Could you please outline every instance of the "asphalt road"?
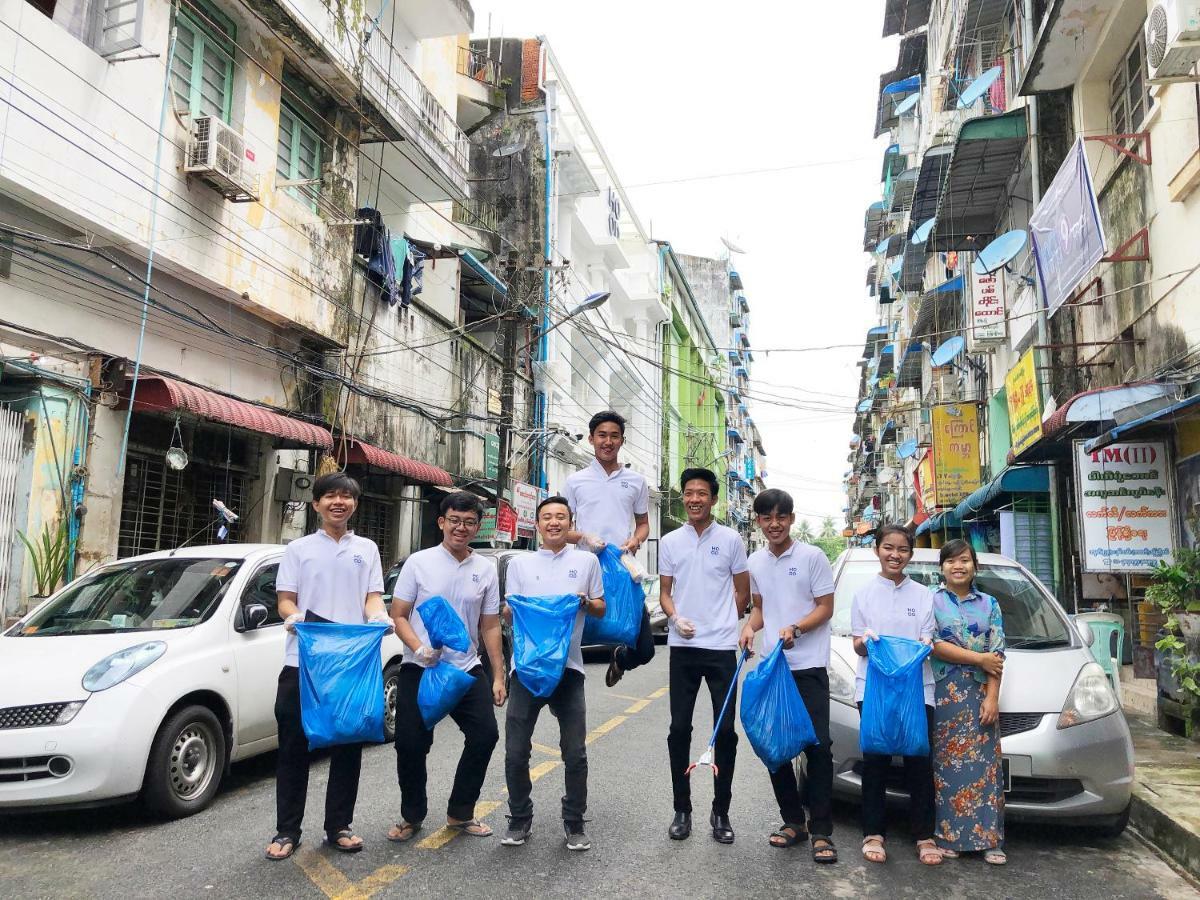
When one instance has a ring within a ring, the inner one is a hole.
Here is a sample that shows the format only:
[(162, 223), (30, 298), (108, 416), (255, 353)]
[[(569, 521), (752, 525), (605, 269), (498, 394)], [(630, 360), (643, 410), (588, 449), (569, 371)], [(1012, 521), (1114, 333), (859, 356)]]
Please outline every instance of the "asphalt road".
[[(270, 863), (261, 854), (273, 831), (273, 754), (237, 766), (211, 809), (178, 822), (154, 822), (130, 807), (0, 819), (0, 895), (23, 898), (260, 897), (321, 898), (584, 896), (724, 898), (729, 897), (1052, 897), (1106, 898), (1195, 897), (1198, 891), (1129, 832), (1115, 840), (1099, 839), (1079, 830), (1011, 825), (1008, 834), (1009, 866), (995, 869), (974, 858), (949, 861), (938, 869), (920, 866), (899, 820), (892, 825), (891, 860), (881, 867), (861, 860), (856, 808), (838, 805), (835, 833), (843, 860), (835, 866), (815, 866), (806, 847), (778, 851), (765, 838), (779, 822), (766, 772), (743, 739), (740, 745), (731, 816), (738, 838), (732, 847), (714, 844), (698, 814), (696, 831), (686, 843), (666, 839), (672, 812), (665, 742), (668, 718), (665, 646), (652, 664), (630, 674), (613, 691), (603, 687), (603, 663), (588, 663), (588, 693), (591, 853), (568, 853), (557, 816), (562, 777), (555, 720), (547, 712), (539, 724), (534, 755), (535, 830), (532, 842), (521, 848), (502, 847), (497, 838), (454, 837), (434, 828), (440, 817), (432, 814), (418, 843), (394, 846), (382, 838), (400, 806), (391, 746), (371, 748), (366, 754), (355, 826), (368, 844), (358, 856), (339, 855), (319, 846), (325, 763), (315, 765), (303, 847), (290, 862)], [(462, 742), (452, 722), (441, 723), (430, 760), (430, 810), (441, 811)], [(504, 826), (503, 732), (484, 787), (479, 813), (499, 832)], [(711, 795), (711, 777), (695, 774), (695, 808), (704, 810)], [(712, 723), (707, 713), (697, 716), (696, 754)]]

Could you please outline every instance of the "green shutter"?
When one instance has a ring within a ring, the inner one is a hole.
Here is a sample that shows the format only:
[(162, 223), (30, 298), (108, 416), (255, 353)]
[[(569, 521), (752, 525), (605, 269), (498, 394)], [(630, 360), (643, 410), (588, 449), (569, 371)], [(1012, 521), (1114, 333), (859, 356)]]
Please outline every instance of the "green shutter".
[[(277, 180), (311, 180), (320, 178), (321, 152), (321, 140), (316, 130), (287, 103), (281, 103), (277, 159)], [(313, 188), (303, 191), (297, 187), (292, 187), (287, 189), (292, 196), (316, 210), (317, 206)]]
[(214, 115), (228, 123), (231, 117), (234, 37), (234, 26), (217, 11), (205, 5), (201, 16), (179, 11), (176, 20), (176, 43), (172, 69), (172, 81), (178, 108), (191, 117)]

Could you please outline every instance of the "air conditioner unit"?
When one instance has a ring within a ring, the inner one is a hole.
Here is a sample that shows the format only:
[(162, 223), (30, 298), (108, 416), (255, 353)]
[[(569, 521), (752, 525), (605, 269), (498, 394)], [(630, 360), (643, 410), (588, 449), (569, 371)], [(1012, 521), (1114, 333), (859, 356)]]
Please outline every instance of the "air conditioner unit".
[(192, 135), (186, 149), (184, 169), (186, 173), (200, 177), (221, 193), (227, 199), (233, 202), (251, 202), (259, 199), (259, 179), (252, 166), (253, 152), (247, 149), (245, 139), (217, 116), (203, 116), (194, 119)]
[(1147, 65), (1151, 82), (1190, 76), (1194, 64), (1200, 60), (1200, 0), (1163, 0), (1153, 7), (1144, 25)]
[(276, 502), (311, 502), (313, 498), (312, 488), (316, 476), (306, 472), (283, 468), (277, 469), (273, 496)]

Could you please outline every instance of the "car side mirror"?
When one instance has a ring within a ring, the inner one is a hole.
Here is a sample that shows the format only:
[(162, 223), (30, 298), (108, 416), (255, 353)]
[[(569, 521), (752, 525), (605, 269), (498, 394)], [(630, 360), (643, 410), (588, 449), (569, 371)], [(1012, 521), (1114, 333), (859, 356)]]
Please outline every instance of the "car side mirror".
[(1094, 641), (1094, 634), (1086, 622), (1081, 622), (1074, 616), (1069, 616), (1070, 620), (1079, 634), (1083, 642), (1085, 647), (1091, 647)]
[(244, 606), (243, 617), (244, 624), (246, 630), (255, 630), (265, 624), (269, 617), (269, 611), (266, 606), (260, 603), (252, 603)]

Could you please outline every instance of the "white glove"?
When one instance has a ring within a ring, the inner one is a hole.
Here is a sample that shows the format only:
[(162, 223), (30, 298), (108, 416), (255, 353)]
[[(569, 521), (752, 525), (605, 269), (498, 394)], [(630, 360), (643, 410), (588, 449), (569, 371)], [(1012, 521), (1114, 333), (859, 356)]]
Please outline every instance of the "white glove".
[(283, 624), (286, 630), (291, 633), (294, 633), (294, 625), (304, 620), (304, 614), (297, 612), (286, 617)]
[(923, 636), (919, 638), (919, 643), (926, 645), (931, 645), (933, 641), (931, 637)]
[(603, 550), (607, 546), (607, 542), (597, 535), (585, 533), (580, 535), (579, 539), (576, 544), (577, 549), (597, 553)]
[(862, 637), (864, 640), (868, 640), (877, 641), (879, 638), (878, 634), (871, 629), (868, 628), (864, 630)]
[(694, 637), (696, 633), (696, 626), (689, 620), (675, 615), (670, 617), (669, 622), (679, 636), (685, 639), (690, 639)]
[(416, 660), (423, 666), (428, 667), (435, 665), (439, 661), (442, 651), (439, 649), (435, 649), (427, 645), (422, 645), (415, 653)]
[(367, 619), (367, 623), (375, 623), (388, 626), (390, 630), (394, 630), (393, 620), (388, 612), (384, 610), (377, 610), (369, 615)]

